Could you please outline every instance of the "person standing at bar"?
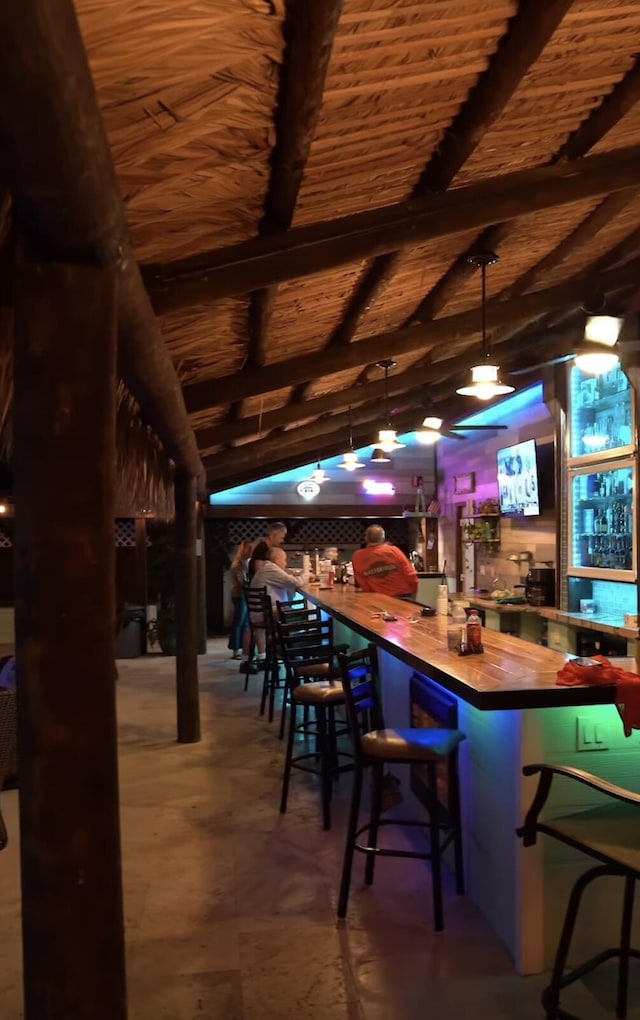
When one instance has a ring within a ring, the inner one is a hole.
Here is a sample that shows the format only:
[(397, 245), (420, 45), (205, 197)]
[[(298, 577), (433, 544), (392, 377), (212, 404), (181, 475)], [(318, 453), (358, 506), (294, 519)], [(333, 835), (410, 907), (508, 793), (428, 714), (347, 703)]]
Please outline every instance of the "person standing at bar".
[(234, 614), (227, 647), (232, 651), (232, 659), (240, 659), (242, 655), (243, 641), (248, 619), (248, 611), (244, 591), (244, 585), (248, 578), (248, 564), (253, 542), (249, 539), (244, 539), (239, 545), (230, 567), (231, 585), (231, 597)]
[(352, 558), (355, 584), (365, 591), (394, 596), (411, 598), (415, 597), (418, 586), (418, 576), (412, 565), (400, 549), (386, 542), (385, 530), (380, 525), (371, 525), (365, 530), (365, 548), (356, 551)]
[(281, 522), (273, 522), (268, 526), (266, 536), (256, 541), (251, 554), (248, 571), (248, 579), (251, 581), (256, 571), (261, 565), (269, 560), (269, 553), (271, 549), (282, 546), (287, 536), (287, 528), (285, 524)]

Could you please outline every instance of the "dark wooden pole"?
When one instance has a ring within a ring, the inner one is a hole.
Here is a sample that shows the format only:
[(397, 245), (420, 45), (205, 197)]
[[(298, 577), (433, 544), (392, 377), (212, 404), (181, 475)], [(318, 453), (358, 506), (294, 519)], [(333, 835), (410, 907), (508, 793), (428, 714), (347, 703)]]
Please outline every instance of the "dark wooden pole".
[(196, 565), (197, 579), (198, 632), (198, 654), (205, 654), (207, 650), (207, 610), (206, 587), (206, 540), (204, 515), (205, 507), (202, 502), (198, 502), (197, 513)]
[(109, 270), (51, 263), (26, 267), (17, 284), (14, 418), (16, 635), (18, 678), (21, 856), (22, 876), (25, 1020), (125, 1020), (127, 1014), (120, 856), (114, 667), (115, 583), (114, 512), (116, 317), (115, 274)]
[(176, 658), (177, 708), (177, 721), (178, 741), (185, 743), (198, 742), (200, 738), (199, 696), (197, 655), (198, 651), (198, 621), (196, 559), (196, 502), (197, 498), (196, 479), (187, 473), (176, 470), (175, 482), (176, 594), (177, 653)]

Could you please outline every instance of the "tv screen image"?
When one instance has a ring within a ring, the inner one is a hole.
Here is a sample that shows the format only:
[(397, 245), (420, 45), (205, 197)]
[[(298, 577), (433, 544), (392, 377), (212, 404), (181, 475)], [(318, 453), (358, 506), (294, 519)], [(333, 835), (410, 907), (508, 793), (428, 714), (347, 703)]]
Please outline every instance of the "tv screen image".
[(500, 513), (511, 516), (534, 516), (540, 514), (539, 484), (535, 441), (531, 439), (497, 451), (499, 500), (500, 500)]

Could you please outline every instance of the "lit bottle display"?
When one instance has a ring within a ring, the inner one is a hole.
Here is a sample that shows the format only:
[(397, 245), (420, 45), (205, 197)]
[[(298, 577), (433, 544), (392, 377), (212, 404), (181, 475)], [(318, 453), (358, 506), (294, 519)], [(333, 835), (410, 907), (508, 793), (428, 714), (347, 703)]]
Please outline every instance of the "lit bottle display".
[(634, 438), (632, 391), (627, 377), (619, 366), (599, 376), (588, 375), (575, 367), (570, 371), (570, 459), (597, 458), (601, 455), (615, 453), (621, 455), (632, 449)]
[(610, 466), (592, 473), (581, 472), (574, 475), (571, 481), (572, 531), (571, 567), (621, 571), (631, 571), (633, 567), (633, 514), (634, 510), (633, 489), (634, 467), (627, 462), (613, 462)]

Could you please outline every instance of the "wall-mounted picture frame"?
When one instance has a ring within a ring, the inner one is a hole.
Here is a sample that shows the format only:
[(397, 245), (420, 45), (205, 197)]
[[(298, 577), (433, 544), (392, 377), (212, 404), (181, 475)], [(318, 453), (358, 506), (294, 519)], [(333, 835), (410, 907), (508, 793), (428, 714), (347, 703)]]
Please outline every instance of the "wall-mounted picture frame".
[(454, 476), (454, 495), (462, 495), (474, 493), (476, 488), (476, 481), (475, 472), (470, 472), (468, 473)]

